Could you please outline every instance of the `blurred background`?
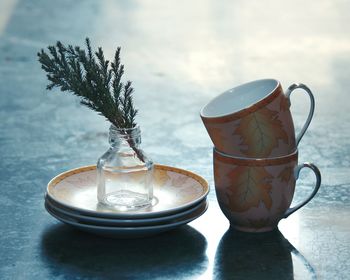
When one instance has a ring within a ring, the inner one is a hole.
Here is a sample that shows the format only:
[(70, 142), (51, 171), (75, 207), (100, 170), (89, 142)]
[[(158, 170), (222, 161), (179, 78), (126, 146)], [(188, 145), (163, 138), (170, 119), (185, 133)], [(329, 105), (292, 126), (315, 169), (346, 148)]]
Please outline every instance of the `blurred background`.
[[(71, 168), (95, 163), (97, 159), (108, 147), (107, 137), (108, 123), (101, 117), (84, 107), (70, 94), (63, 94), (57, 90), (46, 92), (47, 79), (37, 60), (37, 51), (60, 40), (63, 44), (83, 45), (88, 36), (94, 48), (102, 46), (107, 58), (112, 58), (117, 47), (122, 46), (121, 58), (125, 68), (125, 79), (133, 81), (135, 103), (139, 110), (137, 121), (141, 126), (144, 149), (155, 162), (192, 170), (208, 180), (213, 189), (212, 160), (212, 145), (199, 117), (199, 111), (209, 100), (224, 91), (242, 83), (261, 78), (274, 78), (280, 80), (284, 89), (294, 82), (303, 82), (311, 88), (316, 98), (315, 117), (300, 144), (300, 161), (312, 161), (318, 165), (323, 175), (323, 186), (314, 204), (292, 217), (294, 230), (282, 233), (300, 249), (324, 279), (342, 279), (332, 277), (350, 269), (344, 260), (349, 251), (341, 245), (349, 243), (349, 222), (350, 112), (349, 94), (350, 82), (350, 2), (345, 0), (293, 1), (250, 1), (236, 0), (232, 1), (196, 0), (191, 1), (129, 0), (125, 1), (63, 0), (0, 0), (0, 205), (5, 209), (0, 215), (4, 232), (1, 238), (2, 250), (10, 249), (1, 271), (9, 273), (13, 262), (24, 270), (27, 264), (13, 261), (19, 253), (15, 247), (41, 233), (53, 220), (44, 214), (43, 194), (47, 181), (57, 174)], [(300, 129), (306, 117), (309, 106), (308, 98), (301, 91), (292, 94), (292, 108), (296, 129)], [(303, 184), (297, 191), (296, 198), (305, 197), (313, 183), (313, 177), (302, 173)], [(28, 252), (39, 255), (40, 249), (35, 241), (30, 242)], [(214, 254), (218, 240), (214, 234), (208, 247)], [(299, 231), (311, 225), (313, 231), (300, 237)], [(228, 224), (221, 215), (224, 225), (218, 235), (222, 235)], [(335, 273), (331, 268), (335, 262), (338, 266)], [(215, 194), (212, 190), (211, 198), (215, 206)], [(327, 240), (333, 242), (331, 248), (327, 247)], [(313, 224), (315, 215), (320, 223)]]
[[(294, 82), (303, 82), (313, 90), (316, 98), (316, 113), (308, 134), (303, 140), (300, 149), (305, 149), (308, 158), (328, 167), (341, 164), (347, 165), (349, 161), (348, 129), (350, 102), (346, 102), (349, 85), (350, 44), (349, 31), (349, 4), (345, 1), (318, 1), (318, 3), (297, 1), (134, 1), (39, 1), (2, 0), (0, 12), (1, 104), (1, 130), (11, 128), (12, 141), (31, 141), (30, 150), (36, 156), (42, 152), (44, 162), (48, 157), (49, 145), (61, 145), (62, 151), (72, 159), (70, 145), (92, 145), (86, 141), (76, 141), (89, 134), (91, 142), (96, 142), (92, 134), (105, 133), (107, 124), (93, 112), (80, 106), (71, 95), (45, 91), (46, 78), (37, 61), (36, 53), (59, 40), (66, 44), (83, 45), (85, 37), (89, 37), (94, 47), (102, 46), (108, 58), (112, 58), (117, 45), (122, 47), (121, 57), (126, 69), (125, 79), (133, 81), (136, 103), (139, 108), (138, 120), (143, 130), (143, 139), (150, 153), (161, 162), (168, 161), (169, 156), (176, 157), (176, 161), (191, 160), (182, 158), (184, 149), (200, 149), (192, 155), (202, 160), (209, 152), (211, 144), (198, 116), (200, 108), (216, 95), (241, 83), (260, 78), (275, 78), (281, 81), (284, 89)], [(293, 106), (296, 128), (301, 126), (308, 110), (308, 100), (305, 94), (293, 94)], [(91, 157), (92, 160), (103, 151), (103, 147)], [(161, 140), (161, 147), (154, 142), (156, 138)], [(87, 120), (81, 128), (81, 116)], [(54, 154), (52, 160), (58, 160)], [(10, 137), (8, 130), (5, 137)]]

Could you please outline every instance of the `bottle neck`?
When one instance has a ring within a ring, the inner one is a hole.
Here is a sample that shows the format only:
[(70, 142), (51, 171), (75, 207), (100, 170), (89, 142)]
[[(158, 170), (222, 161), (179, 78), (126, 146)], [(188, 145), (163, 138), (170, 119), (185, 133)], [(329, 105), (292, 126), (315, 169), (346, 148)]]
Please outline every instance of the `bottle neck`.
[(124, 147), (127, 148), (127, 147), (132, 148), (138, 148), (141, 143), (141, 131), (139, 127), (140, 126), (137, 126), (133, 128), (122, 129), (118, 128), (113, 125), (111, 125), (109, 131), (109, 142), (112, 148)]

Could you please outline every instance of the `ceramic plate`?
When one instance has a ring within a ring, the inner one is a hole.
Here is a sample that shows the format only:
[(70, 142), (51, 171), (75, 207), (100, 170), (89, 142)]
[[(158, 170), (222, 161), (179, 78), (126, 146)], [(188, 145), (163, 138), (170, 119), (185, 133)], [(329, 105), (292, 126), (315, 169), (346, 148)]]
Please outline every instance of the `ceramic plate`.
[(47, 203), (50, 208), (58, 213), (71, 218), (78, 222), (95, 225), (104, 226), (143, 226), (158, 225), (168, 223), (176, 219), (180, 219), (184, 218), (197, 210), (207, 203), (206, 200), (200, 202), (192, 207), (181, 212), (165, 216), (156, 217), (152, 218), (138, 219), (122, 219), (104, 218), (89, 216), (80, 215), (80, 214), (74, 211), (71, 211), (67, 208), (64, 209), (62, 208), (47, 196), (46, 195), (45, 203)]
[(96, 166), (90, 166), (82, 167), (65, 172), (57, 176), (50, 181), (47, 187), (47, 194), (53, 201), (62, 206), (76, 211), (80, 214), (98, 217), (110, 217), (122, 219), (128, 219), (147, 218), (163, 216), (173, 214), (187, 209), (203, 200), (207, 195), (209, 191), (209, 186), (205, 179), (191, 172), (182, 169), (161, 165), (154, 165), (154, 197), (152, 206), (145, 208), (123, 212), (98, 203), (96, 195), (97, 191), (96, 182)]
[(117, 238), (137, 238), (149, 236), (154, 235), (165, 232), (186, 224), (201, 216), (208, 208), (208, 204), (207, 202), (203, 204), (202, 203), (200, 208), (186, 216), (180, 219), (176, 219), (173, 221), (165, 224), (159, 225), (148, 226), (126, 227), (108, 226), (104, 226), (92, 225), (79, 222), (66, 216), (61, 213), (59, 213), (52, 209), (48, 203), (45, 203), (46, 210), (54, 217), (59, 220), (80, 230), (94, 234), (106, 237)]

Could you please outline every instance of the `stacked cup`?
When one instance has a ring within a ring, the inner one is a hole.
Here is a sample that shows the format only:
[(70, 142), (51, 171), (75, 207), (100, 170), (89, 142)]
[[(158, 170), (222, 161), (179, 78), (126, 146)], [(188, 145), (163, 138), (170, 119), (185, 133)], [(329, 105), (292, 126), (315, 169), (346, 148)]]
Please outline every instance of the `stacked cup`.
[[(293, 84), (284, 92), (279, 81), (272, 79), (264, 79), (250, 82), (236, 87), (223, 93), (212, 100), (202, 109), (200, 115), (214, 145), (213, 151), (215, 188), (220, 208), (234, 228), (242, 231), (253, 232), (261, 232), (273, 230), (281, 219), (285, 218), (309, 202), (316, 194), (320, 186), (321, 176), (317, 167), (311, 163), (298, 164), (298, 145), (309, 125), (313, 116), (314, 108), (314, 98), (310, 89), (305, 84)], [(297, 88), (303, 89), (308, 95), (310, 99), (310, 107), (307, 119), (299, 134), (296, 136), (290, 108), (290, 95)], [(295, 187), (300, 171), (304, 167), (310, 168), (316, 175), (316, 183), (312, 192), (308, 198), (294, 207), (290, 208), (294, 193)]]

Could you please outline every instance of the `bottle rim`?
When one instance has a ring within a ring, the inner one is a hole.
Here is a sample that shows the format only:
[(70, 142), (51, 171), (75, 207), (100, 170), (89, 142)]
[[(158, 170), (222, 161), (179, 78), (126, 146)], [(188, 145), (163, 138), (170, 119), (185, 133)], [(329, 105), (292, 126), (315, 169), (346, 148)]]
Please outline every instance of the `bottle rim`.
[(135, 127), (131, 128), (117, 128), (116, 126), (112, 125), (111, 124), (109, 131), (109, 136), (110, 140), (115, 140), (111, 142), (115, 142), (117, 139), (130, 140), (134, 140), (135, 144), (138, 143), (140, 143), (141, 131), (139, 126), (137, 124)]

